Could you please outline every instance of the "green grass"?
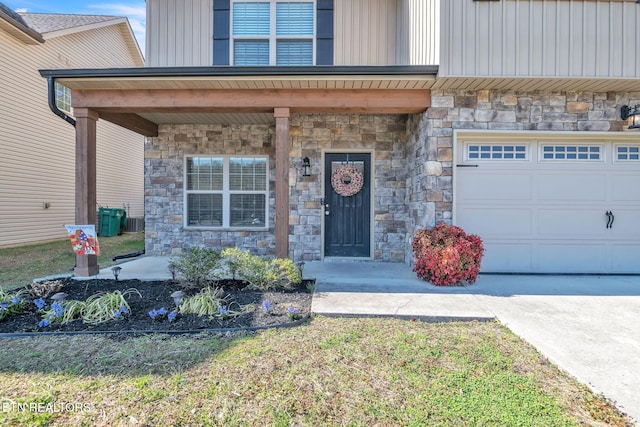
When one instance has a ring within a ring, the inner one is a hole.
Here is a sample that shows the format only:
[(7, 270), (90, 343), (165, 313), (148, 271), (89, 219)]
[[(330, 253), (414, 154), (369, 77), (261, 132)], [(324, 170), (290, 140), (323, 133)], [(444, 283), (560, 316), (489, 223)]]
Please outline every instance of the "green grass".
[[(30, 245), (13, 248), (0, 249), (0, 287), (11, 289), (20, 286), (28, 285), (35, 278), (66, 273), (70, 273), (75, 263), (75, 256), (69, 240), (66, 240), (35, 245)], [(100, 252), (98, 262), (101, 268), (116, 264), (111, 260), (113, 256), (129, 253), (144, 249), (144, 236), (142, 232), (133, 234), (124, 234), (120, 236), (99, 238)]]
[(212, 335), (115, 337), (96, 336), (44, 337), (5, 340), (0, 348), (0, 402), (32, 403), (37, 402), (83, 404), (83, 411), (54, 412), (6, 411), (0, 419), (0, 425), (69, 425), (276, 426), (425, 426), (564, 426), (585, 425), (632, 426), (611, 404), (553, 366), (534, 349), (497, 322), (446, 323), (436, 324), (387, 319), (316, 318), (306, 325), (292, 329), (267, 331), (240, 337), (217, 337)]
[[(425, 323), (392, 319), (316, 318), (306, 325), (292, 329), (266, 331), (245, 336), (221, 337), (206, 334), (181, 336), (47, 336), (0, 340), (0, 426), (27, 425), (68, 426), (118, 426), (123, 425), (224, 426), (397, 426), (633, 426), (612, 404), (552, 365), (533, 348), (497, 322)], [(13, 287), (28, 284), (33, 278), (68, 272), (75, 260), (68, 240), (54, 243), (0, 250), (0, 286)], [(142, 234), (101, 239), (100, 266), (110, 266), (112, 256), (143, 249)]]

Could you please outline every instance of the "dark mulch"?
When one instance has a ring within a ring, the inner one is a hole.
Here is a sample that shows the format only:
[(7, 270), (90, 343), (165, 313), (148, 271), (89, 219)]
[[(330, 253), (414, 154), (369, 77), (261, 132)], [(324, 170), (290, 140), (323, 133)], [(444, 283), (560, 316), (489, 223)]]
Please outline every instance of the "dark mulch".
[[(274, 291), (264, 292), (247, 290), (244, 282), (231, 280), (219, 281), (214, 286), (223, 288), (230, 309), (237, 309), (239, 305), (253, 304), (256, 308), (252, 312), (224, 320), (216, 318), (211, 319), (207, 316), (201, 317), (191, 314), (178, 314), (176, 321), (154, 320), (149, 316), (149, 312), (163, 307), (169, 310), (175, 309), (175, 305), (170, 295), (177, 290), (183, 290), (188, 296), (199, 292), (193, 289), (185, 289), (173, 281), (149, 281), (129, 280), (125, 281), (105, 280), (95, 280), (81, 281), (70, 279), (62, 279), (63, 287), (61, 291), (67, 293), (67, 300), (85, 300), (93, 294), (100, 292), (124, 291), (131, 288), (136, 289), (142, 296), (132, 293), (126, 298), (131, 310), (130, 314), (119, 320), (108, 321), (97, 325), (86, 324), (80, 319), (65, 324), (53, 323), (48, 327), (39, 329), (38, 324), (42, 319), (42, 315), (32, 301), (37, 297), (27, 297), (27, 302), (22, 313), (13, 315), (0, 322), (0, 333), (30, 332), (39, 331), (43, 332), (100, 331), (169, 331), (257, 327), (283, 325), (295, 321), (288, 314), (289, 307), (293, 306), (298, 312), (300, 318), (306, 318), (310, 313), (313, 282), (305, 281), (296, 289), (291, 291)], [(271, 307), (267, 314), (262, 308), (263, 300), (269, 300)], [(54, 302), (49, 298), (44, 298), (48, 305)]]

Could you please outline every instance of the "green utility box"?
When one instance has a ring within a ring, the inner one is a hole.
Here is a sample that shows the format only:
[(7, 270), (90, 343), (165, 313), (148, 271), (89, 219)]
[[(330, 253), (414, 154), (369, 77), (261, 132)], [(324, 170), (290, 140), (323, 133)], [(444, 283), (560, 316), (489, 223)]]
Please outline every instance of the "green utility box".
[(104, 237), (111, 237), (119, 235), (125, 230), (127, 224), (126, 213), (125, 209), (109, 208), (100, 208), (98, 213), (99, 217), (99, 226), (98, 235)]

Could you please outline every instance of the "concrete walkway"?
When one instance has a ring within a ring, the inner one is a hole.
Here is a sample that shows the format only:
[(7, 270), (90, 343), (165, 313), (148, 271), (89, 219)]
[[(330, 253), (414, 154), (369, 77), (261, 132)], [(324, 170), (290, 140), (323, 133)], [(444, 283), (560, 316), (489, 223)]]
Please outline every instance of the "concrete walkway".
[[(315, 278), (317, 282), (312, 305), (313, 313), (329, 315), (369, 315), (414, 317), (433, 321), (448, 320), (497, 319), (534, 346), (551, 361), (596, 391), (616, 402), (617, 406), (636, 420), (640, 420), (640, 276), (563, 276), (481, 275), (475, 285), (463, 287), (437, 288), (417, 278), (406, 264), (363, 262), (309, 262), (304, 265), (304, 278)], [(145, 257), (121, 264), (120, 279), (164, 279), (172, 277), (166, 267), (168, 258)], [(112, 272), (108, 268), (101, 271), (100, 278), (113, 278)]]

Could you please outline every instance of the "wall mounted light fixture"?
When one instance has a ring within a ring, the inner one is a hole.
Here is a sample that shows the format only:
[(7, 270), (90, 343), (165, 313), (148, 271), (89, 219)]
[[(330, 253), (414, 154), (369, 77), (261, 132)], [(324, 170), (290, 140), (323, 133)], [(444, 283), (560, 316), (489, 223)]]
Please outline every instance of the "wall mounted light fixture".
[(303, 176), (305, 176), (306, 177), (311, 175), (311, 170), (310, 159), (307, 157), (305, 157), (302, 162), (302, 166)]
[(640, 128), (640, 105), (636, 104), (636, 105), (632, 107), (625, 105), (622, 106), (620, 110), (622, 120), (626, 120), (629, 119), (629, 124), (628, 129), (636, 129)]

